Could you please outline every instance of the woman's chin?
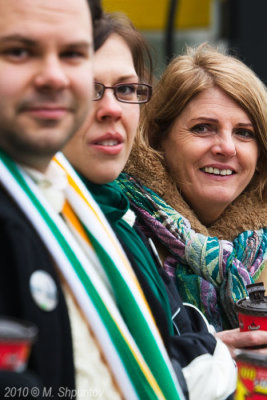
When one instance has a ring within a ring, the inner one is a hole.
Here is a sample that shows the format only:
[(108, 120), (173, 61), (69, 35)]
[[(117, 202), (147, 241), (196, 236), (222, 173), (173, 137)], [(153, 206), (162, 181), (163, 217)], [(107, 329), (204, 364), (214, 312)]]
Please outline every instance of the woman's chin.
[(120, 174), (116, 172), (112, 173), (110, 170), (109, 173), (102, 174), (96, 175), (91, 176), (90, 179), (88, 176), (88, 180), (96, 184), (105, 184), (113, 182), (119, 175)]

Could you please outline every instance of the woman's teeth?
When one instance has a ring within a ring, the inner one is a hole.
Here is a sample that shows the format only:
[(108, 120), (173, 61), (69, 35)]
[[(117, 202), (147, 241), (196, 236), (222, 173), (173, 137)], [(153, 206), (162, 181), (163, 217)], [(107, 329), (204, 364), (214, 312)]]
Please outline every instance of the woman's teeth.
[(226, 175), (231, 175), (235, 172), (229, 169), (223, 169), (221, 170), (217, 168), (210, 167), (206, 167), (202, 169), (205, 172), (210, 174), (221, 175), (225, 176)]
[(96, 143), (99, 145), (108, 146), (114, 146), (118, 144), (118, 141), (116, 140), (111, 139), (109, 140), (105, 140), (101, 142)]

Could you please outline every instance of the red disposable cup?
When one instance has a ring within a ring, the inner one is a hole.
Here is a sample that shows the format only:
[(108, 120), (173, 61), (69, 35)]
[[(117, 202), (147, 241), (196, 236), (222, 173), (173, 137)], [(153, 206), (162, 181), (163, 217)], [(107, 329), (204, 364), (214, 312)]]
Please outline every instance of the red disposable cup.
[(36, 340), (37, 334), (37, 330), (36, 326), (29, 322), (7, 317), (0, 317), (0, 369), (4, 370), (20, 372), (26, 368), (32, 344)]
[(255, 400), (262, 400), (267, 398), (267, 359), (266, 355), (251, 351), (247, 350), (236, 350), (236, 361), (238, 369), (237, 390), (236, 388), (235, 398), (236, 400), (240, 399)]
[(246, 314), (242, 312), (238, 312), (238, 316), (240, 331), (244, 331), (267, 330), (267, 315), (264, 315)]
[(238, 313), (238, 316), (240, 331), (246, 331), (267, 330), (267, 298), (264, 294), (265, 290), (262, 282), (257, 284), (253, 284), (247, 285), (249, 296), (241, 299), (237, 301), (235, 307)]

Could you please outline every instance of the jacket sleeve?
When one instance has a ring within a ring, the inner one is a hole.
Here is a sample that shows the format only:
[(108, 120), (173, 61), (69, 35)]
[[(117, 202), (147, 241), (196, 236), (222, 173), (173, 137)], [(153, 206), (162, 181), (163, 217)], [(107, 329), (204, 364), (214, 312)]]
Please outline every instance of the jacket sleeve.
[(178, 356), (181, 360), (182, 371), (186, 381), (189, 393), (190, 400), (222, 400), (231, 398), (236, 388), (237, 368), (235, 363), (230, 354), (226, 345), (220, 340), (215, 338), (213, 335), (214, 328), (207, 324), (205, 318), (200, 311), (193, 306), (189, 305), (185, 305), (186, 310), (190, 310), (189, 315), (199, 329), (191, 333), (182, 333), (180, 336), (176, 335), (173, 339), (172, 350), (178, 358), (177, 349), (188, 349)]
[(237, 369), (231, 356), (223, 342), (218, 340), (213, 354), (206, 353), (193, 359), (187, 366), (182, 369), (190, 395), (190, 400), (223, 400), (232, 395), (236, 387)]
[(221, 400), (230, 399), (236, 389), (237, 368), (226, 345), (220, 340), (216, 339), (213, 334), (215, 330), (207, 321), (201, 312), (196, 307), (189, 304), (182, 303), (174, 281), (162, 270), (161, 274), (166, 286), (170, 301), (172, 312), (172, 319), (175, 330), (175, 335), (171, 337), (169, 348), (170, 359), (178, 361), (182, 368), (183, 375), (187, 385), (190, 400)]
[[(176, 373), (180, 383), (185, 381), (185, 385), (183, 385), (184, 395), (187, 391), (190, 400), (221, 400), (230, 399), (235, 390), (237, 373), (235, 363), (232, 358), (228, 349), (220, 340), (216, 340), (214, 335), (215, 329), (209, 325), (203, 314), (195, 307), (190, 304), (184, 304), (181, 299), (175, 280), (170, 277), (162, 267), (152, 251), (149, 251), (152, 257), (164, 284), (169, 301), (174, 334), (165, 336), (164, 342)], [(159, 307), (156, 309), (152, 307), (154, 315), (159, 314)], [(142, 239), (149, 249), (146, 237)], [(143, 288), (146, 294), (148, 292)], [(163, 331), (161, 327), (161, 335)], [(162, 323), (157, 325), (162, 326)]]

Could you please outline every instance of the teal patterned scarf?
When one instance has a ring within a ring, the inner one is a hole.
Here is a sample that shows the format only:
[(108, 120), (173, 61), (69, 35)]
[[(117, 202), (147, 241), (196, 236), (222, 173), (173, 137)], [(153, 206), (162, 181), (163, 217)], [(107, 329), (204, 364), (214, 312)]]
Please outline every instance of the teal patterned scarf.
[(233, 242), (221, 240), (215, 237), (208, 237), (195, 232), (191, 227), (189, 221), (171, 207), (153, 191), (139, 183), (132, 177), (126, 174), (121, 174), (118, 180), (120, 186), (129, 199), (132, 207), (137, 216), (136, 224), (142, 229), (145, 235), (157, 240), (168, 250), (169, 256), (165, 259), (164, 267), (171, 276), (175, 277), (180, 294), (184, 301), (192, 303), (204, 313), (210, 323), (218, 330), (233, 328), (238, 326), (237, 316), (233, 305), (238, 299), (247, 296), (246, 285), (255, 281), (262, 271), (264, 262), (267, 258), (267, 228), (254, 231), (246, 231), (237, 236)]

